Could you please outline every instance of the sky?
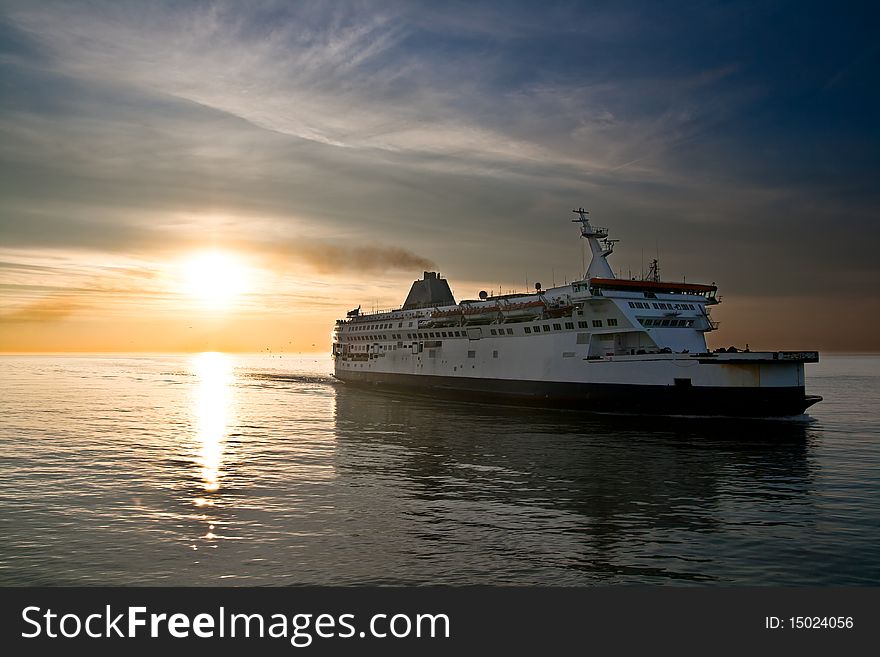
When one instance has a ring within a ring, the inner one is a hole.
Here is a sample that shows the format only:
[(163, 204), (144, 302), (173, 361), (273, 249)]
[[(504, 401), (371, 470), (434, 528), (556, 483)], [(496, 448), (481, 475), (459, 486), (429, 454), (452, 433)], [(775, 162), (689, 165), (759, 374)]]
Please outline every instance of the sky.
[(395, 308), (424, 269), (440, 270), (458, 298), (474, 298), (481, 289), (508, 291), (575, 280), (583, 275), (582, 247), (570, 210), (582, 205), (620, 241), (609, 262), (621, 276), (636, 276), (658, 255), (663, 279), (716, 283), (723, 302), (712, 311), (721, 328), (707, 336), (711, 346), (848, 351), (880, 351), (880, 216), (880, 117), (878, 12), (869, 3), (749, 2), (40, 2), (0, 0), (0, 352), (147, 351), (327, 352), (334, 320), (352, 308)]

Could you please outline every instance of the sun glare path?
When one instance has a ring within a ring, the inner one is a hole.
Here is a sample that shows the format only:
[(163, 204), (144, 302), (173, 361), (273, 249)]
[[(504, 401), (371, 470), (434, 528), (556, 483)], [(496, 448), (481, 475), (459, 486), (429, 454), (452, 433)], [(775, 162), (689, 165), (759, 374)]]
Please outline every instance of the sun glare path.
[[(199, 463), (205, 492), (210, 493), (216, 492), (220, 486), (221, 465), (230, 413), (231, 395), (230, 388), (233, 376), (231, 359), (222, 353), (208, 352), (197, 355), (193, 360), (193, 366), (198, 379), (198, 389), (196, 403), (196, 413), (200, 451)], [(196, 506), (203, 506), (208, 502), (202, 497), (195, 500)]]
[(245, 268), (235, 256), (224, 252), (212, 251), (197, 254), (188, 259), (183, 265), (182, 288), (184, 292), (197, 300), (205, 307), (218, 310), (228, 309), (236, 299), (246, 291), (247, 283), (247, 273)]

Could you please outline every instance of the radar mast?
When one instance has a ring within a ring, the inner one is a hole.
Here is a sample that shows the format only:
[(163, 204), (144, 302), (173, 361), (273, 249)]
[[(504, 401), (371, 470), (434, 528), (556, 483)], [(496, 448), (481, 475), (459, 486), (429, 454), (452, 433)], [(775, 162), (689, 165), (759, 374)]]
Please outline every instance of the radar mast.
[(588, 280), (592, 278), (615, 278), (612, 270), (606, 259), (613, 251), (614, 245), (618, 240), (608, 240), (608, 228), (596, 227), (592, 226), (589, 219), (589, 212), (582, 207), (571, 211), (579, 216), (571, 222), (581, 223), (581, 237), (588, 240), (592, 255), (592, 259), (583, 278)]

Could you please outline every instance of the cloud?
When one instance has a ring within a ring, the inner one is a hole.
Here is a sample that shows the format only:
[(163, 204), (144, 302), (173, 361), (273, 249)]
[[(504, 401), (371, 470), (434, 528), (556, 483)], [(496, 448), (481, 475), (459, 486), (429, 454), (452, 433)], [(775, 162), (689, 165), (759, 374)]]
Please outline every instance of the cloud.
[[(662, 152), (661, 144), (676, 138), (705, 111), (728, 111), (734, 100), (728, 95), (708, 108), (689, 101), (689, 95), (700, 86), (723, 78), (733, 65), (678, 76), (639, 80), (587, 79), (568, 71), (562, 75), (531, 71), (527, 79), (504, 81), (526, 72), (517, 51), (553, 37), (578, 38), (578, 55), (586, 41), (600, 38), (602, 25), (615, 22), (618, 34), (625, 24), (637, 35), (643, 26), (624, 13), (587, 15), (580, 21), (562, 11), (540, 24), (527, 6), (505, 12), (504, 20), (488, 20), (498, 12), (460, 7), (463, 14), (451, 23), (448, 10), (431, 19), (419, 15), (423, 8), (392, 4), (366, 8), (358, 4), (286, 3), (245, 10), (238, 2), (179, 6), (109, 3), (97, 12), (93, 6), (19, 5), (10, 13), (16, 25), (54, 55), (60, 71), (74, 78), (148, 91), (222, 111), (266, 130), (335, 147), (436, 156), (422, 163), (492, 171), (501, 163), (570, 166), (582, 174), (596, 173)], [(647, 171), (645, 164), (627, 171), (630, 177)], [(462, 25), (469, 25), (472, 39), (462, 38)], [(565, 57), (556, 45), (548, 52)], [(646, 102), (668, 107), (659, 112)]]
[(0, 313), (0, 324), (42, 323), (59, 322), (74, 313), (90, 307), (81, 300), (61, 294), (46, 297), (30, 303), (23, 307), (11, 311)]

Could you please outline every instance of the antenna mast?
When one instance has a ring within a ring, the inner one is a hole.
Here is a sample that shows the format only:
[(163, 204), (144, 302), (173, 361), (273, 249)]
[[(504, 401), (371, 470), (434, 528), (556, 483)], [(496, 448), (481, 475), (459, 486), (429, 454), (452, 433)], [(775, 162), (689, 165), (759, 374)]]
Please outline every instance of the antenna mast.
[(587, 240), (590, 246), (592, 254), (592, 260), (585, 274), (586, 279), (595, 278), (614, 278), (613, 272), (606, 259), (613, 251), (616, 240), (609, 240), (607, 228), (594, 227), (590, 224), (588, 211), (581, 207), (572, 211), (579, 216), (571, 222), (581, 224), (581, 237)]

